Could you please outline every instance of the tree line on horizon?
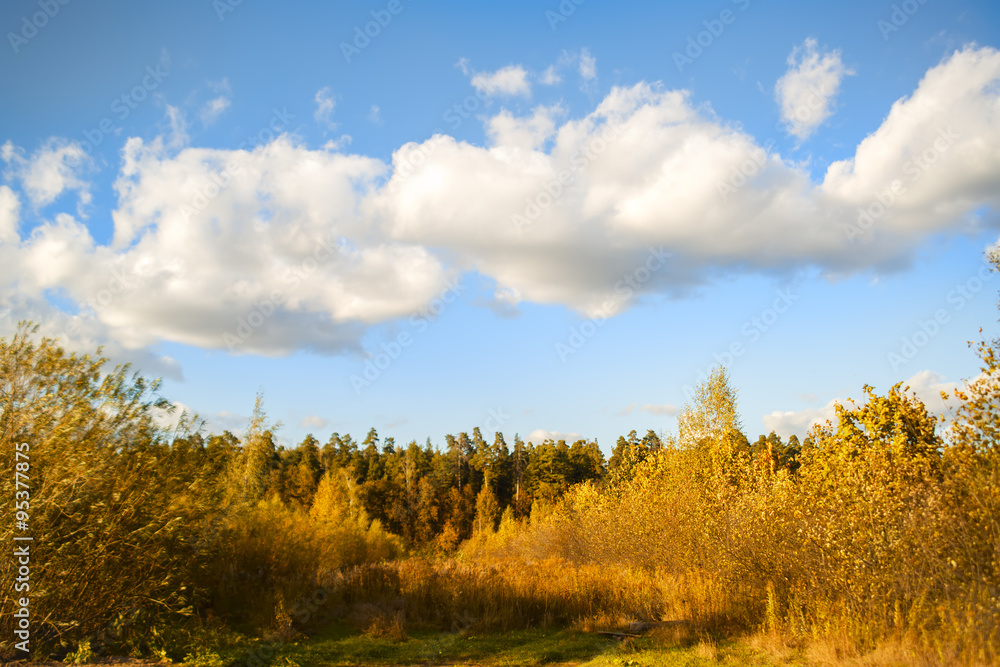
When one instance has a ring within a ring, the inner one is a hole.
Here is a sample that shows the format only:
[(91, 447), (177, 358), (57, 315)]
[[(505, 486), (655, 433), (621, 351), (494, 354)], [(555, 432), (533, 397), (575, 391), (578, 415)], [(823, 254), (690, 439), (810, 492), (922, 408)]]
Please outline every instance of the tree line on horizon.
[[(568, 445), (566, 441), (547, 439), (536, 445), (515, 435), (511, 446), (499, 430), (490, 443), (476, 426), (470, 433), (446, 434), (444, 448), (434, 446), (429, 437), (422, 447), (414, 440), (402, 448), (391, 436), (380, 440), (377, 430), (372, 427), (361, 442), (334, 431), (324, 445), (310, 433), (295, 447), (287, 448), (277, 445), (274, 430), (265, 429), (260, 440), (266, 460), (266, 495), (276, 497), (285, 505), (309, 512), (320, 489), (339, 485), (367, 520), (378, 520), (386, 530), (403, 538), (409, 548), (434, 547), (449, 551), (484, 527), (496, 529), (505, 511), (514, 519), (530, 518), (533, 506), (554, 506), (573, 485), (589, 482), (626, 479), (638, 464), (665, 447), (663, 438), (652, 429), (640, 438), (635, 430), (619, 438), (608, 460), (596, 441), (579, 439)], [(240, 451), (241, 439), (226, 429), (221, 435), (195, 433), (174, 439), (162, 454), (178, 467), (190, 467), (192, 475), (222, 475)], [(795, 472), (802, 446), (795, 434), (785, 442), (773, 431), (752, 444), (741, 434), (741, 445), (752, 457), (773, 456), (777, 465)]]

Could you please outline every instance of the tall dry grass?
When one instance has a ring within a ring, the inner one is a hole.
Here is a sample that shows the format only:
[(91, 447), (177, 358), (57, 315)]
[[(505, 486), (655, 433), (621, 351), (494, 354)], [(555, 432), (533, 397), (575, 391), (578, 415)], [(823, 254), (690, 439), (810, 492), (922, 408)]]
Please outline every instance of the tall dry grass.
[(667, 615), (682, 615), (692, 608), (701, 609), (713, 596), (707, 589), (696, 600), (684, 600), (678, 592), (695, 590), (694, 582), (683, 583), (677, 579), (639, 568), (576, 564), (557, 558), (523, 562), (504, 559), (490, 562), (447, 559), (411, 558), (397, 561), (363, 565), (328, 573), (322, 583), (328, 595), (327, 605), (333, 615), (349, 617), (358, 611), (391, 617), (401, 613), (407, 627), (449, 630), (469, 628), (507, 631), (526, 628), (577, 625), (618, 627), (637, 618), (657, 619)]
[[(609, 583), (632, 600), (628, 606), (602, 600), (608, 612), (687, 619), (703, 630), (718, 633), (765, 634), (795, 645), (826, 646), (845, 659), (863, 660), (877, 654), (904, 654), (929, 664), (990, 664), (1000, 659), (1000, 531), (1000, 477), (995, 442), (983, 437), (993, 423), (966, 431), (966, 443), (960, 439), (962, 420), (942, 439), (936, 421), (919, 401), (897, 386), (881, 397), (868, 387), (862, 404), (838, 410), (837, 421), (816, 428), (796, 474), (776, 469), (771, 460), (748, 460), (737, 454), (712, 452), (719, 440), (704, 436), (696, 446), (674, 446), (649, 457), (636, 468), (632, 477), (613, 487), (577, 486), (553, 510), (525, 525), (510, 524), (470, 542), (463, 553), (482, 562), (524, 562), (540, 558), (558, 558), (568, 563), (554, 581), (571, 588), (568, 571), (645, 572)], [(994, 416), (998, 390), (976, 387), (988, 405), (975, 414)]]

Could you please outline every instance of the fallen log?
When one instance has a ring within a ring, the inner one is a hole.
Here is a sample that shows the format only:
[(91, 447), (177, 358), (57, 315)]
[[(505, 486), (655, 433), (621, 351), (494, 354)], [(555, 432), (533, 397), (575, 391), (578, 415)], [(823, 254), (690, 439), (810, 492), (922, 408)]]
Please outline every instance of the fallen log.
[(623, 640), (627, 638), (638, 638), (642, 635), (625, 633), (605, 631), (598, 631), (597, 634), (611, 637), (616, 639)]
[(691, 621), (683, 620), (669, 620), (671, 621), (649, 622), (629, 622), (629, 632), (638, 633), (643, 633), (649, 630), (661, 627), (670, 627), (683, 626), (689, 624)]

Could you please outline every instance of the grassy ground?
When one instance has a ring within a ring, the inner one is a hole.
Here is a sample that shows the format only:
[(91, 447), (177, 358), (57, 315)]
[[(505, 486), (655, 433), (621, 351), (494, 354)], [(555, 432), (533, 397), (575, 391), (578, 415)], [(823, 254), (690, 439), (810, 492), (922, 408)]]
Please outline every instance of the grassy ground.
[[(304, 667), (446, 666), (453, 667), (690, 667), (728, 665), (782, 667), (809, 665), (828, 665), (858, 667), (885, 667), (952, 664), (946, 660), (925, 660), (900, 646), (886, 645), (866, 655), (856, 655), (835, 643), (824, 642), (807, 644), (764, 635), (732, 640), (717, 640), (683, 631), (655, 631), (649, 636), (621, 641), (593, 633), (574, 630), (525, 630), (506, 633), (445, 633), (434, 631), (411, 631), (394, 639), (389, 636), (373, 636), (344, 623), (334, 623), (320, 633), (297, 642), (281, 644), (247, 640), (225, 641), (190, 653), (183, 664), (189, 667)], [(87, 664), (113, 666), (180, 664), (183, 658), (175, 657), (176, 663), (113, 658), (94, 659)], [(59, 667), (59, 662), (12, 663), (23, 667)]]
[(323, 667), (393, 665), (449, 665), (468, 667), (527, 667), (539, 665), (554, 665), (590, 667), (619, 667), (688, 666), (728, 664), (753, 665), (803, 664), (795, 660), (777, 662), (744, 643), (716, 643), (709, 641), (683, 641), (688, 646), (678, 645), (670, 638), (654, 637), (620, 641), (595, 634), (566, 630), (532, 630), (503, 633), (468, 634), (429, 632), (411, 632), (403, 641), (365, 636), (345, 626), (333, 626), (322, 634), (281, 648), (271, 664), (280, 666)]

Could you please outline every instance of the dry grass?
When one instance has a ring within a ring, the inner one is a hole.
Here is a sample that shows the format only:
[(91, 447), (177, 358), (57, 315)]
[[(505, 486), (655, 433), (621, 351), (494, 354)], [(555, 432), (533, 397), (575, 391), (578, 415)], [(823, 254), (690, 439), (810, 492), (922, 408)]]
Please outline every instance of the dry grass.
[(719, 652), (718, 647), (716, 642), (710, 639), (702, 639), (694, 649), (694, 656), (700, 658), (715, 661), (718, 659)]
[(405, 626), (402, 612), (398, 612), (392, 615), (381, 613), (372, 617), (364, 631), (364, 635), (370, 638), (385, 638), (390, 639), (395, 642), (401, 642), (407, 640), (408, 636), (405, 630)]

